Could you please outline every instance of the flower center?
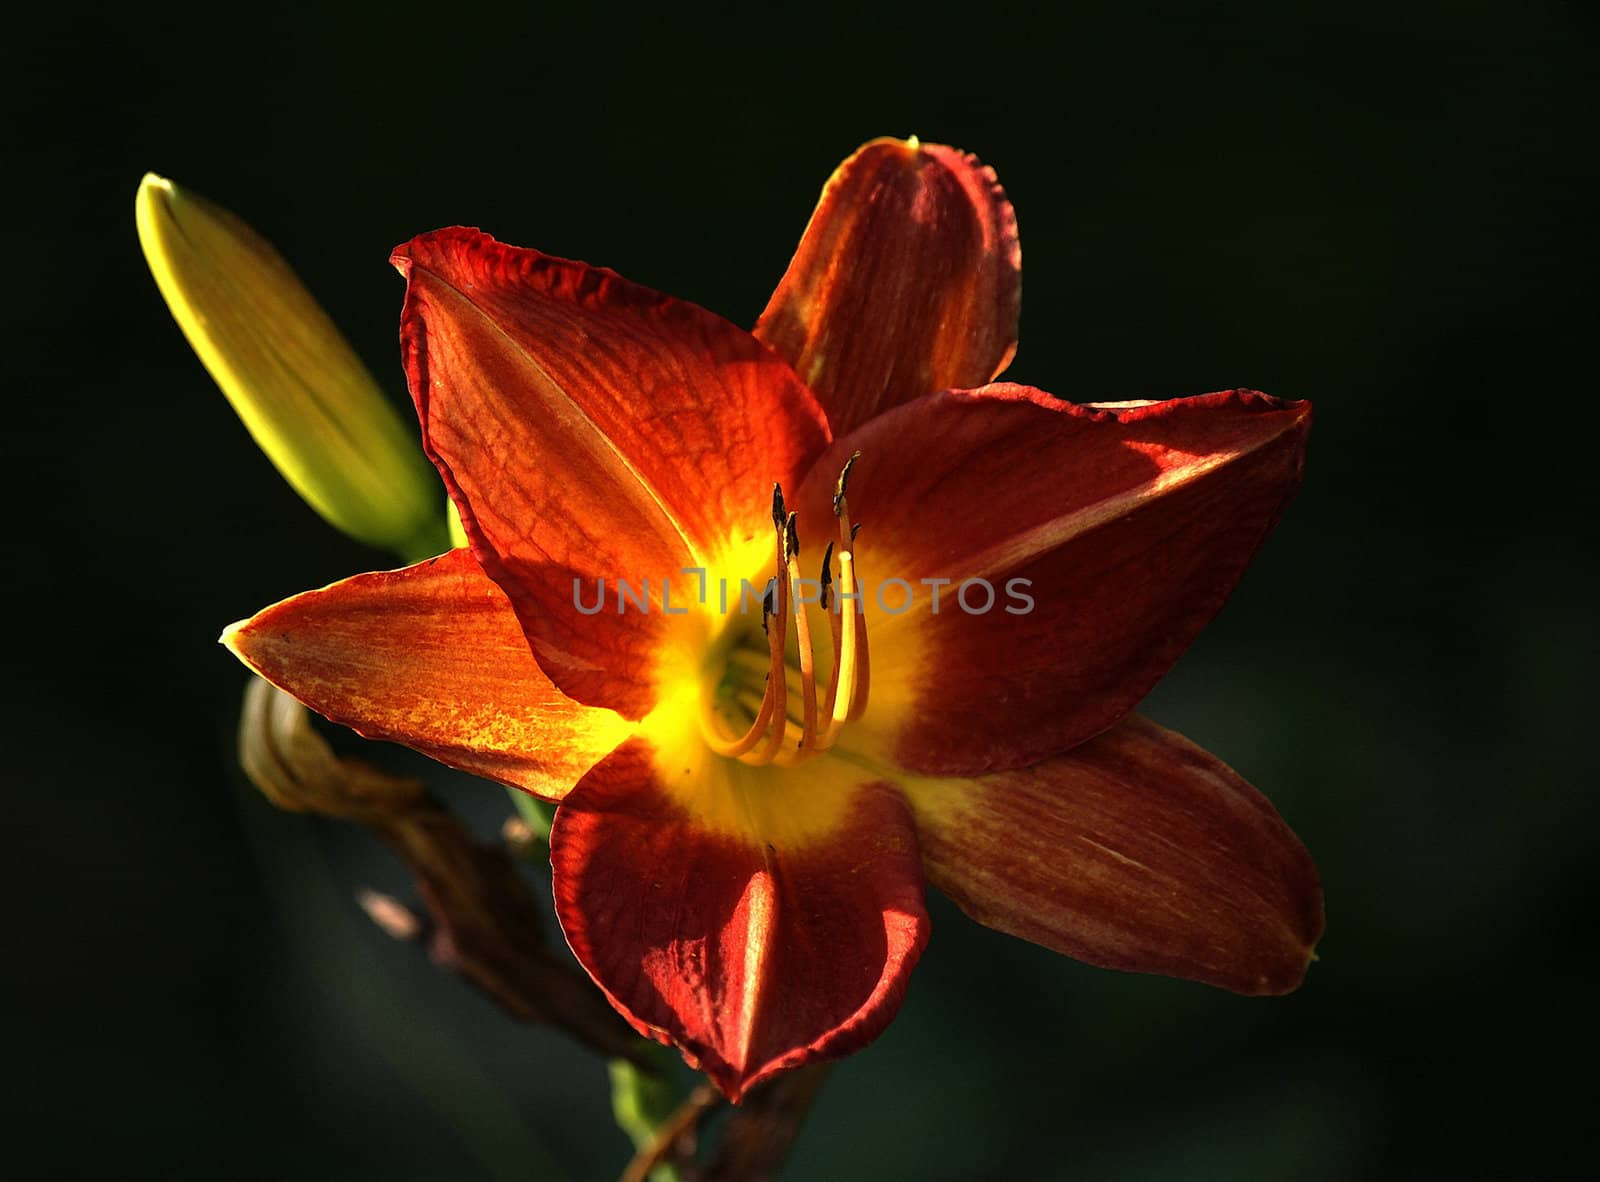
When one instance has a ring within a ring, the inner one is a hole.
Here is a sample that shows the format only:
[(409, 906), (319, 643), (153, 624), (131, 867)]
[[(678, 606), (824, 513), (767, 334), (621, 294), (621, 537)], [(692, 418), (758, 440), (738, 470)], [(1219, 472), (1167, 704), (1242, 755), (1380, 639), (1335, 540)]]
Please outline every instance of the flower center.
[[(850, 518), (846, 489), (858, 452), (846, 462), (836, 482), (833, 501), (836, 535), (827, 545), (816, 582), (802, 578), (796, 513), (787, 511), (780, 485), (774, 485), (772, 515), (775, 531), (776, 573), (768, 585), (762, 607), (762, 631), (738, 638), (729, 651), (726, 669), (700, 716), (707, 743), (719, 754), (753, 765), (793, 766), (831, 749), (846, 723), (861, 716), (867, 705), (870, 672), (865, 623), (852, 546), (858, 527)], [(808, 605), (818, 606), (829, 623), (832, 659), (826, 684), (819, 689)], [(787, 656), (791, 624), (796, 644), (793, 666)], [(808, 586), (818, 589), (814, 596), (806, 594)]]

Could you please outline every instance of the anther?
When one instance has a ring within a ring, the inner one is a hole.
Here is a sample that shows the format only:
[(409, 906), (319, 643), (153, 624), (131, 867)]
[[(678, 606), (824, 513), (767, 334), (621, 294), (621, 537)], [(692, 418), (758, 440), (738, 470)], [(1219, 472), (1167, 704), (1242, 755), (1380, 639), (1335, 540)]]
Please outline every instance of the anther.
[(857, 450), (845, 462), (836, 481), (832, 504), (835, 517), (840, 516), (844, 513), (845, 497), (849, 480), (854, 464), (860, 457), (861, 453)]
[(785, 558), (797, 557), (800, 551), (800, 546), (797, 529), (798, 512), (790, 512), (784, 525), (784, 548)]
[(801, 678), (802, 734), (797, 746), (801, 751), (813, 746), (818, 735), (814, 661), (809, 624), (804, 597), (797, 593), (801, 584), (797, 514), (790, 513), (786, 522), (785, 541), (787, 577), (794, 594), (792, 607), (795, 621), (797, 647)]

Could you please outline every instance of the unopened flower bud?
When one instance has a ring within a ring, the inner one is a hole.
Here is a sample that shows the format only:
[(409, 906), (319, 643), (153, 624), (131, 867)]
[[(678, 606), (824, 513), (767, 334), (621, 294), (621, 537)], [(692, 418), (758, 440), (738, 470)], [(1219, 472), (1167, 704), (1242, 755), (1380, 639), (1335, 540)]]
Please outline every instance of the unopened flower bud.
[(142, 181), (135, 205), (142, 249), (161, 292), (184, 334), (255, 440), (297, 492), (330, 523), (358, 540), (416, 558), (445, 549), (438, 480), (420, 451), (415, 430), (405, 425), (339, 331), (277, 251), (234, 215), (152, 173)]

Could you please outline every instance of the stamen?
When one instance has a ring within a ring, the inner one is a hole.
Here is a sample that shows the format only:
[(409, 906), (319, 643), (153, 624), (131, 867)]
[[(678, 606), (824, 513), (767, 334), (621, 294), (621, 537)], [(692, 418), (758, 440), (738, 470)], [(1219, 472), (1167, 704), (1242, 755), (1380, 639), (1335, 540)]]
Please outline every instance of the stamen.
[(705, 737), (710, 747), (718, 754), (729, 757), (742, 757), (751, 750), (767, 731), (776, 707), (775, 698), (782, 696), (781, 691), (774, 693), (772, 673), (768, 671), (764, 692), (751, 724), (743, 736), (731, 741), (715, 734), (707, 733)]
[(769, 652), (771, 663), (767, 686), (773, 705), (768, 717), (772, 724), (764, 742), (744, 758), (746, 762), (759, 765), (770, 763), (781, 747), (786, 730), (787, 710), (787, 681), (785, 664), (788, 612), (788, 560), (790, 515), (786, 514), (781, 485), (775, 483), (772, 502), (773, 518), (776, 535), (778, 580), (771, 627), (768, 632)]
[(775, 528), (779, 531), (779, 543), (781, 548), (784, 543), (784, 534), (787, 515), (785, 503), (780, 483), (775, 483), (772, 494), (771, 513)]
[[(857, 643), (849, 694), (852, 702), (847, 720), (853, 721), (859, 718), (866, 710), (870, 685), (870, 659), (864, 622), (852, 603), (851, 615), (856, 618)], [(833, 500), (833, 508), (838, 522), (841, 569), (841, 590), (843, 586), (842, 566), (845, 555), (850, 552), (853, 561), (853, 544), (860, 528), (860, 523), (851, 524), (846, 493), (853, 466), (861, 454), (857, 450), (845, 463), (836, 482)], [(852, 591), (859, 594), (858, 585), (852, 585)], [(841, 615), (844, 608), (841, 595)]]
[[(770, 762), (772, 749), (781, 742), (786, 725), (787, 682), (785, 660), (786, 631), (785, 578), (776, 578), (768, 584), (762, 603), (762, 626), (768, 642), (768, 660), (764, 691), (759, 708), (745, 734), (733, 741), (703, 728), (708, 744), (717, 754), (760, 763)], [(781, 527), (777, 534), (778, 557), (781, 571), (787, 544), (786, 531)], [(774, 484), (773, 505), (775, 521), (783, 509), (781, 486)], [(761, 753), (750, 754), (765, 735), (768, 740)], [(773, 718), (780, 720), (776, 728), (772, 727)]]
[(835, 543), (831, 539), (826, 547), (819, 577), (820, 593), (819, 602), (820, 606), (825, 612), (830, 610), (832, 582), (831, 566)]
[[(813, 745), (817, 734), (817, 705), (815, 689), (814, 656), (812, 650), (808, 616), (802, 596), (796, 593), (793, 606), (801, 681), (803, 729), (797, 748), (804, 751)], [(797, 590), (801, 585), (797, 523), (797, 514), (790, 513), (786, 523), (786, 570), (789, 583)]]
[[(736, 740), (721, 734), (713, 719), (727, 714), (703, 715), (706, 738), (714, 751), (752, 765), (794, 766), (832, 747), (845, 724), (865, 711), (868, 681), (865, 617), (859, 610), (860, 588), (852, 545), (860, 524), (851, 523), (846, 493), (851, 471), (860, 453), (854, 453), (843, 466), (835, 485), (832, 505), (837, 518), (837, 537), (826, 544), (818, 583), (819, 602), (829, 622), (832, 662), (827, 688), (819, 698), (809, 617), (801, 586), (798, 514), (788, 511), (780, 485), (773, 485), (772, 506), (778, 575), (769, 583), (762, 602), (762, 625), (768, 645), (765, 664), (753, 649), (735, 647), (727, 656), (731, 683), (718, 690), (736, 717), (752, 710), (751, 726)], [(791, 614), (795, 631), (798, 671), (787, 665), (788, 628)], [(800, 730), (794, 747), (785, 747), (791, 724)], [(793, 695), (799, 695), (798, 719), (789, 716), (789, 704)], [(753, 675), (763, 673), (764, 686), (758, 702)], [(835, 557), (840, 565), (837, 581), (832, 570)]]
[(831, 747), (851, 714), (859, 684), (859, 659), (865, 636), (852, 596), (858, 594), (852, 554), (847, 550), (839, 554), (840, 572), (840, 628), (841, 634), (836, 663), (837, 690), (823, 742), (824, 749)]
[(826, 548), (821, 575), (822, 592), (821, 603), (830, 626), (832, 661), (828, 687), (821, 704), (820, 714), (823, 721), (823, 734), (817, 746), (818, 750), (828, 750), (837, 732), (831, 726), (832, 713), (839, 692), (842, 638), (841, 613), (843, 603), (832, 595), (832, 561), (836, 542), (830, 540)]

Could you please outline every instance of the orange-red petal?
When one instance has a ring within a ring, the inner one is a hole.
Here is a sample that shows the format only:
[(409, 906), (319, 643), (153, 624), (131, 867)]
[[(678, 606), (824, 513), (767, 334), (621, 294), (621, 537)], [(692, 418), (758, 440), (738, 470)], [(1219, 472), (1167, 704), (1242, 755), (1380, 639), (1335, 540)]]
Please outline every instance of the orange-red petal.
[(945, 146), (884, 138), (866, 144), (839, 167), (828, 182), (787, 271), (755, 328), (756, 335), (789, 360), (822, 402), (837, 437), (885, 409), (940, 389), (976, 386), (991, 380), (1008, 364), (1015, 350), (1020, 310), (1020, 252), (1015, 215), (993, 172), (968, 154)]
[(625, 1018), (643, 1034), (676, 1045), (733, 1100), (776, 1072), (860, 1048), (877, 1035), (894, 1015), (929, 931), (916, 837), (905, 801), (894, 787), (827, 760), (784, 774), (682, 749), (668, 754), (642, 736), (629, 741), (586, 776), (557, 812), (551, 840), (556, 906), (573, 952)]
[[(834, 446), (809, 476), (800, 519), (827, 522), (833, 479), (842, 458), (859, 449), (848, 500), (862, 523), (857, 562), (866, 584), (872, 659), (872, 707), (842, 740), (913, 771), (938, 775), (974, 775), (1032, 764), (1113, 726), (1150, 690), (1220, 607), (1298, 485), (1311, 407), (1242, 390), (1114, 409), (1072, 405), (1031, 389), (1001, 384), (974, 391), (944, 392), (890, 411)], [(944, 579), (936, 612), (930, 580)]]
[[(402, 352), (428, 449), (456, 502), (474, 553), (513, 603), (542, 667), (557, 686), (578, 700), (640, 718), (657, 699), (664, 660), (687, 659), (692, 640), (674, 636), (676, 618), (662, 610), (661, 580), (677, 580), (675, 610), (681, 609), (698, 580), (681, 575), (681, 567), (720, 567), (730, 551), (771, 531), (768, 509), (773, 481), (794, 482), (829, 437), (822, 411), (785, 362), (744, 331), (704, 310), (628, 282), (609, 271), (504, 245), (477, 231), (455, 228), (420, 236), (395, 251), (394, 262), (409, 278), (402, 320)], [(615, 610), (617, 580), (653, 588), (651, 609)], [(593, 605), (602, 578), (611, 590), (606, 609), (590, 614), (579, 607)]]
[(317, 712), (370, 738), (400, 742), (444, 763), (552, 800), (559, 798), (634, 729), (612, 711), (580, 705), (561, 694), (539, 670), (507, 598), (463, 549), (400, 570), (364, 574), (287, 599), (230, 628), (223, 640), (246, 665)]
[(1096, 739), (1034, 767), (963, 781), (907, 780), (904, 788), (915, 809), (928, 879), (977, 921), (1100, 967), (1188, 978), (1246, 994), (1282, 994), (1299, 986), (1323, 928), (1322, 894), (1316, 869), (1301, 843), (1265, 798), (1225, 765), (1181, 736), (1134, 715)]

